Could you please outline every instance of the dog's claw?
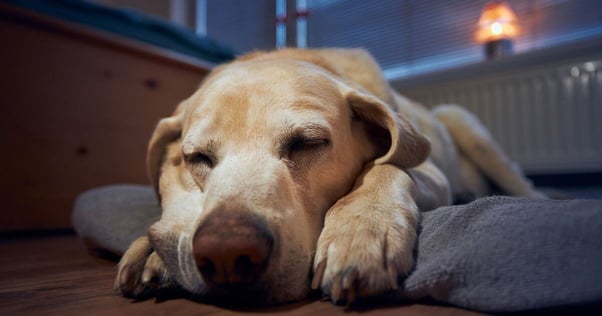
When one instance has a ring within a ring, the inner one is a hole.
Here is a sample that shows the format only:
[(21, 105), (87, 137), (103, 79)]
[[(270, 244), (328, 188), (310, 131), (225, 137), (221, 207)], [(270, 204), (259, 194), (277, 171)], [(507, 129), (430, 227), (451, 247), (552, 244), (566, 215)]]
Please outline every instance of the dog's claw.
[(129, 296), (134, 297), (138, 296), (142, 294), (145, 288), (136, 280), (141, 276), (139, 272), (140, 268), (135, 265), (126, 264), (119, 267), (119, 271), (114, 286), (114, 288), (125, 296)]
[(165, 278), (167, 273), (164, 267), (163, 262), (156, 252), (152, 252), (149, 256), (146, 261), (142, 275), (141, 280), (142, 284), (154, 288), (160, 287), (160, 286)]
[(351, 268), (345, 275), (343, 279), (343, 289), (347, 290), (351, 288), (356, 282), (358, 278), (359, 274), (357, 269), (355, 268)]
[(161, 288), (169, 284), (167, 273), (162, 260), (152, 249), (147, 237), (142, 237), (135, 240), (123, 256), (118, 265), (118, 273), (114, 285), (115, 289), (125, 296), (132, 297), (138, 297), (147, 295), (149, 290)]
[(321, 288), (322, 292), (330, 298), (333, 303), (352, 305), (358, 298), (378, 295), (399, 288), (398, 281), (398, 276), (406, 274), (411, 268), (413, 264), (413, 256), (412, 251), (415, 239), (415, 232), (410, 225), (400, 225), (405, 218), (400, 216), (389, 221), (390, 225), (383, 225), (361, 215), (354, 217), (348, 217), (337, 222), (346, 222), (344, 226), (339, 225), (333, 226), (325, 225), (319, 240), (315, 259), (316, 264), (311, 285), (313, 289)]
[(128, 281), (130, 274), (128, 271), (129, 269), (129, 265), (125, 265), (121, 267), (119, 267), (119, 268), (117, 277), (115, 281), (114, 287), (119, 290), (123, 287), (128, 287)]
[(318, 264), (315, 269), (313, 278), (311, 283), (311, 287), (314, 291), (320, 288), (325, 269), (326, 269), (326, 260), (324, 260), (319, 263)]
[(344, 272), (339, 274), (333, 278), (330, 290), (331, 299), (333, 303), (338, 305), (341, 304), (351, 305), (355, 301), (358, 296), (358, 287), (359, 273), (357, 268), (352, 268)]
[(337, 305), (342, 302), (341, 298), (344, 291), (343, 290), (341, 284), (341, 278), (340, 274), (336, 276), (335, 276), (332, 281), (332, 286), (330, 290), (330, 294), (332, 302)]

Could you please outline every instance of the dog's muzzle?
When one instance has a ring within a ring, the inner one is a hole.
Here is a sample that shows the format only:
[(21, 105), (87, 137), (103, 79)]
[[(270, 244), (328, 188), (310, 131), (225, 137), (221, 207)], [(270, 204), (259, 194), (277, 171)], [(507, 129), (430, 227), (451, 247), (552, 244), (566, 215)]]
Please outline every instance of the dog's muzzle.
[(260, 217), (249, 212), (220, 210), (211, 213), (200, 225), (193, 238), (193, 253), (195, 261), (202, 276), (209, 289), (230, 289), (234, 290), (254, 285), (264, 273), (269, 263), (274, 242), (274, 237), (265, 221)]

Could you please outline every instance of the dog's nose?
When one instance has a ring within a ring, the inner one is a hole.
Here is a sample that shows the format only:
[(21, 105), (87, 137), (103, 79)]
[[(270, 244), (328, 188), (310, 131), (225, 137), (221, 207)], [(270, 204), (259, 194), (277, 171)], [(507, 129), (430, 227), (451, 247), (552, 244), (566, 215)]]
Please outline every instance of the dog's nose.
[(199, 270), (208, 286), (225, 285), (232, 286), (250, 284), (257, 280), (266, 268), (271, 254), (274, 238), (264, 221), (257, 217), (243, 213), (231, 212), (221, 212), (206, 219), (202, 225), (198, 228), (193, 240), (193, 254)]

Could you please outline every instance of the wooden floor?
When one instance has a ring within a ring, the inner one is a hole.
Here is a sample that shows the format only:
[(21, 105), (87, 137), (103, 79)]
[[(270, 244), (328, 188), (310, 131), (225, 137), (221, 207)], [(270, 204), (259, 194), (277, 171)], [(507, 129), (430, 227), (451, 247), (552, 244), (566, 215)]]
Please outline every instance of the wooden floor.
[(0, 315), (38, 315), (42, 314), (61, 315), (170, 315), (178, 314), (191, 315), (252, 315), (256, 314), (319, 315), (355, 314), (368, 315), (477, 315), (479, 314), (457, 308), (427, 305), (377, 306), (355, 310), (351, 310), (322, 301), (309, 301), (265, 309), (249, 310), (232, 310), (225, 308), (207, 305), (181, 298), (172, 299), (159, 302), (153, 299), (138, 302), (116, 295), (112, 288), (116, 262), (90, 255), (78, 238), (72, 235), (60, 235), (31, 238), (14, 238), (0, 241)]

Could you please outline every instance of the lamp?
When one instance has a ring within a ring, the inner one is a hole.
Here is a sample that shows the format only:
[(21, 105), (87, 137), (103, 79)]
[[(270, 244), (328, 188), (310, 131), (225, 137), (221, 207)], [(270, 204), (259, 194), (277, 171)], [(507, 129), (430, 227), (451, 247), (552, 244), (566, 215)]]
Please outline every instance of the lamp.
[(520, 29), (517, 16), (505, 2), (494, 1), (485, 5), (477, 25), (477, 30), (474, 36), (478, 42), (484, 43), (485, 54), (488, 59), (496, 59), (512, 53), (512, 39), (519, 35)]

